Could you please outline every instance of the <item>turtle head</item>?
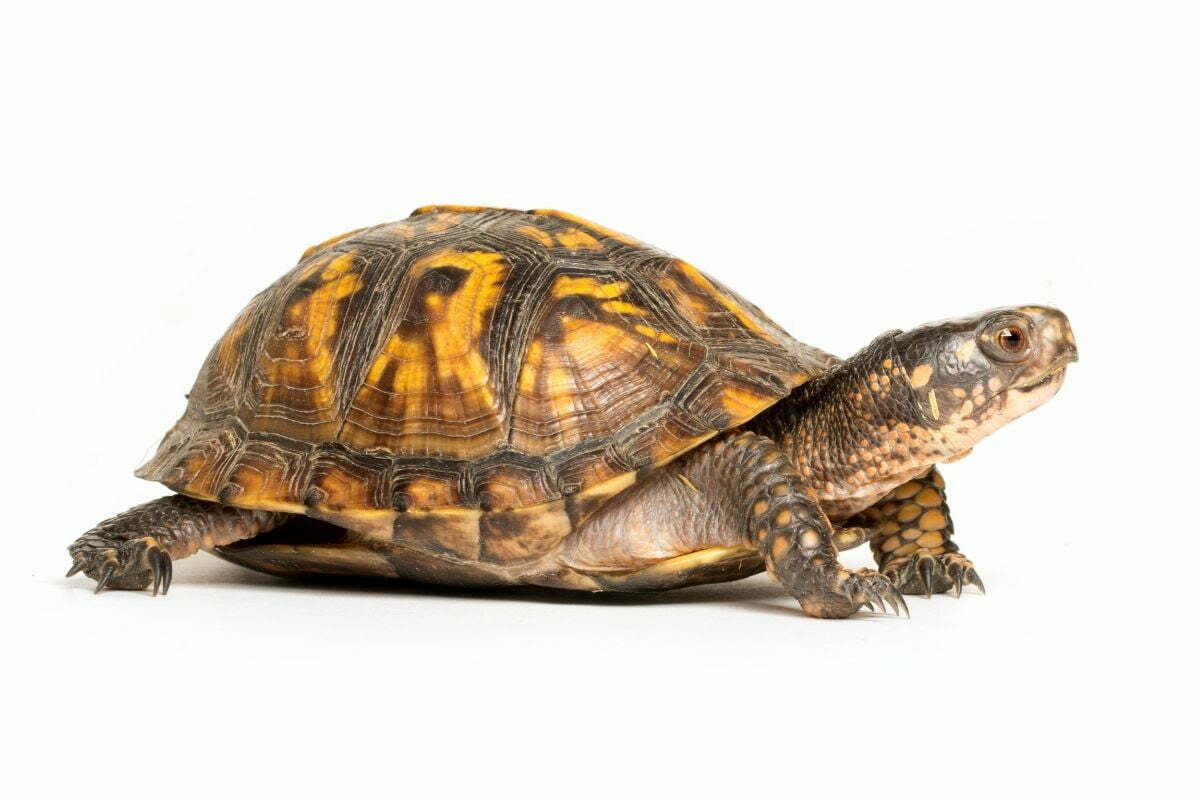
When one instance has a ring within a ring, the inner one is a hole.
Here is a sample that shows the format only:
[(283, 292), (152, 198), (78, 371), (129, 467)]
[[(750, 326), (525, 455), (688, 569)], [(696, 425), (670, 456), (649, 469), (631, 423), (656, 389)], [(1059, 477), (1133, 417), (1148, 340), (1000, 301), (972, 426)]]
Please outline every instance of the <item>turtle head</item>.
[(1067, 365), (1077, 360), (1076, 343), (1066, 315), (1057, 309), (1039, 306), (1022, 306), (990, 310), (974, 316), (932, 323), (895, 336), (896, 353), (907, 374), (915, 402), (925, 418), (922, 424), (935, 434), (946, 461), (965, 454), (979, 440), (1000, 427), (1044, 403), (1056, 394), (1063, 382)]

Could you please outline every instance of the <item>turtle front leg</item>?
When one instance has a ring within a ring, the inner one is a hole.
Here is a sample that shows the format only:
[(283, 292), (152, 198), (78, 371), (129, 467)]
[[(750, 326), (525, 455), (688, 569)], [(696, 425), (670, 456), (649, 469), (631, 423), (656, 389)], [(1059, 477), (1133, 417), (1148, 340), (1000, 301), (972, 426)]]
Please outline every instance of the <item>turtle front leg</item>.
[(831, 618), (847, 617), (864, 605), (886, 611), (885, 600), (897, 614), (905, 605), (900, 593), (885, 576), (867, 568), (852, 573), (838, 564), (833, 527), (805, 485), (803, 478), (780, 448), (770, 438), (750, 433), (743, 433), (716, 444), (714, 454), (718, 472), (733, 480), (737, 498), (745, 505), (746, 530), (751, 542), (761, 553), (768, 571), (797, 599), (805, 613), (811, 616)]
[(207, 549), (245, 539), (279, 526), (292, 515), (286, 513), (235, 508), (178, 495), (171, 495), (140, 505), (102, 522), (79, 538), (68, 548), (73, 561), (67, 577), (82, 571), (97, 582), (96, 593), (105, 588), (141, 590), (152, 586), (155, 595), (161, 589), (165, 595), (171, 583), (172, 561), (191, 555), (201, 548)]
[(952, 588), (960, 596), (964, 584), (972, 584), (984, 592), (984, 585), (970, 560), (960, 553), (957, 545), (952, 541), (953, 527), (946, 499), (944, 480), (936, 468), (899, 486), (873, 506), (846, 521), (846, 526), (860, 526), (871, 532), (871, 549), (879, 568), (906, 594), (923, 594), (944, 593)]

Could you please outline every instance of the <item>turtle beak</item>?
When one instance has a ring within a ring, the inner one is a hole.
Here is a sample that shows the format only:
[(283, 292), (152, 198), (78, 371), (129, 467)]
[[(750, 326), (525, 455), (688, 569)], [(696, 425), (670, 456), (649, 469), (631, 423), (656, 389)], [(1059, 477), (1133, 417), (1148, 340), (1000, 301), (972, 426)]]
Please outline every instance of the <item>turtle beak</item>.
[(1026, 390), (1054, 381), (1061, 381), (1066, 366), (1078, 360), (1078, 351), (1076, 341), (1067, 317), (1062, 311), (1051, 307), (1039, 306), (1025, 306), (1018, 309), (1032, 320), (1038, 336), (1039, 351), (1025, 373), (1029, 377), (1020, 388)]

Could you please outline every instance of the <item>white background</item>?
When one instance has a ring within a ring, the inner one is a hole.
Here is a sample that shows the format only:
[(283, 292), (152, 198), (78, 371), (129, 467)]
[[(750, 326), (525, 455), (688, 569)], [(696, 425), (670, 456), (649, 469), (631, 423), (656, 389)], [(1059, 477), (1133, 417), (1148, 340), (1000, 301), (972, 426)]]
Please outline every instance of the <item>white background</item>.
[[(292, 4), (273, 8), (208, 2), (185, 10), (161, 4), (33, 4), (7, 12), (3, 28), (3, 194), (8, 505), (2, 731), (9, 796), (363, 796), (746, 796), (1011, 797), (1015, 792), (1178, 796), (1194, 790), (1196, 635), (1196, 302), (1200, 192), (1197, 18), (1186, 3), (515, 4)], [(960, 542), (988, 582), (989, 595), (910, 600), (912, 620), (866, 614), (839, 623), (809, 619), (766, 578), (639, 599), (311, 587), (272, 580), (203, 555), (178, 563), (171, 596), (91, 591), (88, 579), (63, 579), (67, 544), (98, 520), (163, 492), (130, 476), (175, 418), (206, 351), (250, 296), (293, 265), (304, 247), (347, 229), (403, 217), (416, 206), (436, 202), (567, 209), (666, 248), (734, 286), (804, 341), (847, 355), (884, 330), (1008, 303), (1052, 302), (1070, 313), (1082, 353), (1058, 398), (945, 469)]]

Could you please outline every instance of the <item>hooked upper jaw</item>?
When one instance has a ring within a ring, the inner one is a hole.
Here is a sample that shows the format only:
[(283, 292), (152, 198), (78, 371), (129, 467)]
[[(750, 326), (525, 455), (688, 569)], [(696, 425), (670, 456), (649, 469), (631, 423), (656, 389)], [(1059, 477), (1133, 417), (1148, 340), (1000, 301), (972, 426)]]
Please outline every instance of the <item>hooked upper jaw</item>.
[(1015, 381), (1012, 388), (1027, 391), (1052, 383), (1061, 385), (1068, 365), (1078, 360), (1078, 351), (1075, 338), (1066, 315), (1055, 308), (1039, 306), (1025, 306), (1014, 309), (1029, 318), (1036, 340), (1034, 353), (1022, 380)]

